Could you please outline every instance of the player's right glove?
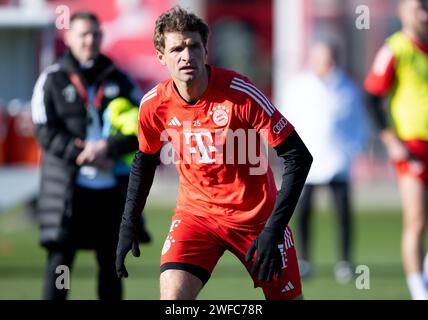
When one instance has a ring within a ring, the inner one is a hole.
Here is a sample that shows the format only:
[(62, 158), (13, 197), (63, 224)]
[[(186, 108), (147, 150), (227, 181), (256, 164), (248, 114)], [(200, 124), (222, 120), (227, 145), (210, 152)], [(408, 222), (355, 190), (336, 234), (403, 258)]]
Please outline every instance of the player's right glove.
[(119, 278), (127, 278), (128, 274), (127, 270), (125, 266), (125, 259), (128, 252), (132, 250), (133, 257), (140, 257), (139, 243), (136, 229), (134, 226), (122, 223), (120, 227), (119, 238), (116, 255), (116, 271)]
[(138, 234), (137, 227), (140, 226), (139, 221), (147, 199), (154, 177), (156, 167), (159, 163), (159, 154), (146, 154), (139, 151), (135, 154), (134, 160), (131, 166), (131, 171), (129, 180), (125, 207), (120, 227), (118, 244), (116, 254), (116, 270), (118, 277), (128, 277), (128, 273), (124, 263), (127, 253), (132, 250), (132, 254), (136, 257), (140, 257), (140, 251), (138, 245)]

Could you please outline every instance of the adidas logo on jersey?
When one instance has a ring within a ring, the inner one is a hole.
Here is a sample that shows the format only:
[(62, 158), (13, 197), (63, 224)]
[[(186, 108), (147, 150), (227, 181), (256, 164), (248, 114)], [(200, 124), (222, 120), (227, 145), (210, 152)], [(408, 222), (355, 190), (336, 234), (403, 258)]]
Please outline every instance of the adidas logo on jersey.
[(283, 290), (282, 288), (282, 292), (287, 292), (293, 289), (294, 289), (294, 287), (291, 282), (292, 281), (288, 281), (288, 282), (284, 288)]
[(168, 125), (171, 126), (179, 126), (177, 127), (181, 126), (181, 123), (175, 115), (169, 122)]

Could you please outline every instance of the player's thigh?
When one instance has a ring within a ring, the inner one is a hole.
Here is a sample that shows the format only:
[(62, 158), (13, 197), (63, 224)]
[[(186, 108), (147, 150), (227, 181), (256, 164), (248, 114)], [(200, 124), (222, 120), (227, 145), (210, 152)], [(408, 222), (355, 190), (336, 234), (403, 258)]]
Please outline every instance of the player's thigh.
[(204, 284), (208, 281), (215, 266), (225, 250), (224, 242), (218, 238), (214, 231), (216, 226), (202, 217), (177, 215), (172, 218), (171, 227), (164, 244), (161, 255), (161, 297), (182, 297), (184, 291), (189, 290), (189, 299), (193, 294), (197, 294)]
[(203, 282), (196, 276), (186, 271), (182, 270), (172, 269), (168, 269), (161, 273), (160, 278), (160, 300), (191, 300), (195, 299), (203, 286)]

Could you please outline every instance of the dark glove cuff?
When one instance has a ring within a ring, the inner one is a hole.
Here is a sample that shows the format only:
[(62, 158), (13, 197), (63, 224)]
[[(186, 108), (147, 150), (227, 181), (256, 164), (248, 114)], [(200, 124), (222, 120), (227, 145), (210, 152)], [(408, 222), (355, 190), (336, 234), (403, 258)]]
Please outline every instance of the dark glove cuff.
[(132, 223), (126, 221), (122, 221), (121, 225), (120, 226), (120, 236), (123, 237), (128, 238), (132, 238), (136, 235), (136, 231), (137, 227)]
[(269, 234), (273, 237), (274, 241), (278, 243), (282, 241), (283, 235), (283, 228), (278, 228), (271, 226), (265, 226), (265, 228), (261, 231), (268, 234)]

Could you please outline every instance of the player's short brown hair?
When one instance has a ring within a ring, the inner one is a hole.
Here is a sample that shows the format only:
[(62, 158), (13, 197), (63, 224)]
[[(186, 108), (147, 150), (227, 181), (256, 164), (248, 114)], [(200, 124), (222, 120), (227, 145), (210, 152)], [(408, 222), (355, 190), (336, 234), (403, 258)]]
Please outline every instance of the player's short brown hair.
[(163, 52), (165, 48), (165, 33), (170, 32), (198, 32), (201, 36), (202, 41), (205, 48), (207, 47), (207, 41), (209, 32), (209, 28), (207, 24), (200, 18), (194, 14), (185, 10), (179, 6), (176, 6), (161, 14), (158, 18), (155, 25), (154, 36), (154, 46), (159, 52)]
[(100, 26), (100, 22), (98, 18), (94, 13), (87, 11), (78, 11), (74, 13), (73, 13), (71, 17), (70, 18), (70, 23), (72, 23), (76, 20), (85, 20), (90, 21), (94, 24), (98, 26)]

